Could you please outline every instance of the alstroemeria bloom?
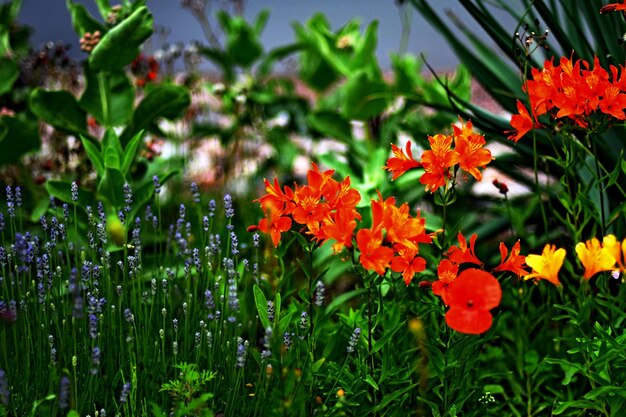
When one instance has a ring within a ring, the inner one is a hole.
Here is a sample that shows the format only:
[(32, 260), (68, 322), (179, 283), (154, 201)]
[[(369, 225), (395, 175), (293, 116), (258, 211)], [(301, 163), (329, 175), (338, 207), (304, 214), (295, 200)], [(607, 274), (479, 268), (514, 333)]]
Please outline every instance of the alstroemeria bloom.
[(459, 167), (464, 171), (470, 174), (478, 181), (482, 181), (482, 174), (479, 169), (485, 167), (493, 158), (489, 150), (482, 148), (486, 143), (483, 135), (474, 132), (472, 122), (470, 121), (463, 125), (463, 121), (460, 117), (461, 127), (453, 125), (455, 150), (459, 155)]
[(501, 300), (502, 293), (500, 285), (496, 278), (487, 272), (479, 269), (470, 268), (462, 271), (448, 288), (447, 297), (450, 308), (445, 316), (446, 322), (451, 328), (459, 332), (469, 334), (482, 334), (492, 326), (492, 315), (489, 311), (498, 306)]
[(514, 245), (511, 250), (510, 256), (506, 259), (508, 251), (504, 243), (501, 241), (499, 248), (501, 255), (501, 263), (493, 270), (498, 271), (509, 271), (514, 273), (521, 277), (527, 275), (528, 271), (524, 270), (523, 268), (526, 263), (524, 255), (520, 255), (520, 241), (518, 240)]
[(626, 268), (626, 238), (621, 243), (614, 235), (610, 234), (603, 238), (603, 247), (607, 249), (611, 253), (615, 259), (620, 270), (625, 272)]
[(518, 100), (517, 105), (518, 114), (514, 114), (511, 118), (510, 124), (514, 130), (510, 131), (506, 131), (503, 133), (511, 133), (507, 138), (517, 143), (523, 136), (535, 127), (535, 124), (530, 114), (525, 106), (522, 102)]
[(413, 168), (417, 168), (421, 166), (420, 162), (413, 159), (410, 140), (406, 144), (406, 155), (403, 150), (394, 144), (391, 145), (394, 156), (387, 160), (387, 165), (383, 166), (383, 168), (393, 173), (392, 180), (396, 179), (402, 175), (408, 170)]
[(476, 257), (474, 248), (477, 237), (476, 233), (470, 236), (470, 245), (468, 248), (467, 244), (466, 239), (460, 231), (458, 237), (459, 246), (451, 246), (448, 250), (447, 255), (449, 260), (454, 263), (458, 264), (467, 263), (472, 263), (482, 265), (483, 263)]
[(440, 134), (428, 137), (431, 149), (426, 151), (422, 155), (422, 166), (425, 172), (420, 178), (420, 183), (426, 185), (426, 191), (433, 193), (440, 187), (446, 185), (446, 179), (451, 176), (449, 168), (455, 165), (459, 160), (459, 153), (451, 149), (453, 137)]
[(375, 230), (367, 229), (360, 229), (357, 233), (356, 237), (358, 248), (361, 253), (359, 257), (359, 261), (364, 268), (368, 270), (374, 271), (380, 275), (384, 275), (392, 259), (394, 254), (392, 249), (388, 247), (382, 246), (382, 231), (379, 229)]
[(603, 271), (609, 271), (614, 269), (616, 263), (616, 259), (608, 248), (602, 247), (598, 239), (597, 238), (593, 238), (584, 243), (580, 241), (575, 248), (578, 257), (585, 269), (583, 277), (585, 279), (589, 279), (596, 274)]
[(247, 231), (252, 231), (259, 230), (264, 233), (270, 234), (274, 246), (277, 247), (280, 241), (282, 233), (290, 230), (292, 223), (291, 217), (284, 217), (284, 211), (280, 206), (285, 204), (283, 204), (271, 199), (269, 200), (264, 200), (261, 204), (266, 217), (260, 220), (259, 225), (253, 225), (248, 227)]
[(445, 305), (448, 305), (448, 289), (457, 277), (459, 268), (458, 265), (453, 263), (447, 259), (442, 259), (439, 263), (437, 270), (438, 276), (438, 280), (432, 283), (432, 290), (434, 294), (441, 297)]
[(390, 267), (393, 271), (402, 273), (403, 279), (407, 287), (413, 279), (414, 275), (424, 270), (426, 266), (426, 261), (423, 257), (417, 256), (417, 250), (405, 247), (401, 245), (395, 245), (394, 250), (397, 256), (394, 256), (391, 262)]
[(532, 254), (526, 255), (526, 264), (532, 268), (532, 272), (524, 277), (526, 280), (534, 278), (537, 279), (544, 279), (550, 282), (556, 286), (560, 285), (558, 274), (566, 256), (566, 250), (562, 248), (556, 249), (555, 245), (546, 244), (541, 255)]

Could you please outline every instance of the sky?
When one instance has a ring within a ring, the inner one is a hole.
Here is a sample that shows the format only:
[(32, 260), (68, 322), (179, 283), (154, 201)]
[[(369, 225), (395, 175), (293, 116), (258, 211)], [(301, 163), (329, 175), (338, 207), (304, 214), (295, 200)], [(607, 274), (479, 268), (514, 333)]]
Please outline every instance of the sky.
[[(379, 22), (377, 55), (382, 68), (389, 68), (389, 54), (399, 50), (401, 39), (402, 27), (399, 9), (393, 0), (247, 0), (245, 14), (248, 19), (252, 19), (263, 9), (268, 9), (271, 14), (262, 36), (263, 45), (268, 49), (292, 42), (295, 38), (292, 25), (294, 21), (304, 22), (317, 12), (325, 13), (334, 31), (346, 24), (350, 19), (359, 18), (365, 26), (377, 18)], [(72, 44), (72, 55), (79, 60), (87, 56), (79, 50), (77, 35), (73, 32), (70, 16), (67, 10), (65, 0), (23, 0), (19, 21), (32, 27), (34, 31), (31, 43), (37, 47), (49, 41), (61, 41)], [(169, 36), (155, 38), (153, 43), (157, 48), (164, 41), (171, 43), (204, 40), (200, 26), (188, 10), (182, 8), (179, 0), (150, 0), (146, 3), (154, 16), (155, 26), (166, 28)], [(406, 51), (415, 54), (425, 54), (427, 62), (437, 70), (452, 70), (459, 62), (441, 36), (409, 5), (408, 10), (411, 16), (410, 36)], [(471, 27), (480, 32), (457, 0), (437, 0), (431, 2), (433, 8), (443, 15), (444, 10), (451, 11), (460, 17)], [(77, 3), (82, 3), (98, 17), (94, 0), (73, 0)], [(223, 4), (225, 0), (213, 1), (215, 7)], [(511, 21), (509, 26), (513, 29), (515, 24)]]

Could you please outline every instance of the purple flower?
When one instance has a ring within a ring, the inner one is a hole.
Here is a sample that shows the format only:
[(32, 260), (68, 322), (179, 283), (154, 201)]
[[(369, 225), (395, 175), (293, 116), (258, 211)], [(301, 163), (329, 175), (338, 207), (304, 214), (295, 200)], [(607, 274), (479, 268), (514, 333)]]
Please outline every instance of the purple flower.
[(6, 378), (6, 374), (4, 370), (0, 369), (0, 401), (4, 406), (8, 406), (10, 394), (8, 382)]
[(161, 190), (161, 185), (159, 179), (157, 175), (154, 175), (153, 178), (154, 189), (155, 193), (158, 196), (160, 194)]
[(191, 192), (192, 194), (192, 198), (194, 203), (200, 203), (200, 195), (198, 187), (196, 183), (194, 182), (193, 181), (190, 185)]
[(234, 217), (235, 212), (234, 211), (232, 198), (230, 194), (225, 194), (223, 199), (224, 201), (224, 206), (225, 214), (227, 219), (232, 219), (230, 218)]
[(60, 381), (59, 396), (59, 406), (62, 410), (66, 409), (69, 405), (68, 401), (69, 399), (70, 381), (67, 376), (63, 376)]
[(89, 332), (90, 336), (92, 339), (96, 339), (98, 335), (98, 319), (96, 315), (94, 314), (90, 314), (89, 317)]
[(129, 382), (127, 382), (123, 385), (119, 400), (122, 403), (126, 403), (128, 399), (128, 396), (130, 392), (131, 387), (131, 383)]
[(78, 186), (75, 180), (71, 184), (71, 198), (72, 202), (76, 203), (78, 200)]
[(346, 349), (348, 353), (352, 353), (354, 352), (360, 338), (361, 333), (361, 329), (358, 327), (356, 328), (355, 328), (352, 335), (351, 336)]

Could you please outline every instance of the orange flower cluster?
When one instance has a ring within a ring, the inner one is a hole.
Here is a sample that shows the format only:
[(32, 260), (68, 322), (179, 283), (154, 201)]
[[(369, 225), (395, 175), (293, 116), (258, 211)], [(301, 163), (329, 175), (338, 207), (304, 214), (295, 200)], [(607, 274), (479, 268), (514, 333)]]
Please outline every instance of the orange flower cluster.
[(587, 61), (581, 59), (574, 61), (563, 56), (556, 67), (552, 60), (545, 61), (543, 69), (532, 68), (532, 79), (526, 81), (524, 88), (529, 97), (531, 109), (530, 113), (519, 101), (517, 105), (519, 114), (512, 116), (511, 124), (514, 129), (508, 137), (516, 142), (530, 130), (537, 125), (537, 118), (542, 115), (548, 113), (555, 118), (570, 118), (579, 126), (585, 128), (588, 124), (588, 117), (598, 112), (619, 120), (625, 120), (626, 96), (626, 80), (624, 72), (625, 66), (610, 66), (610, 73), (601, 67), (598, 58), (594, 57), (593, 70)]
[[(452, 168), (458, 165), (464, 171), (470, 174), (479, 181), (483, 178), (480, 169), (484, 167), (493, 159), (489, 150), (483, 148), (486, 142), (483, 135), (474, 132), (472, 122), (468, 121), (465, 125), (461, 118), (461, 127), (453, 125), (453, 135), (438, 134), (428, 137), (431, 149), (422, 153), (420, 161), (414, 160), (411, 149), (411, 141), (406, 144), (406, 154), (398, 146), (391, 144), (394, 157), (388, 159), (387, 163), (383, 168), (391, 172), (393, 181), (410, 169), (422, 167), (424, 172), (420, 178), (420, 183), (426, 185), (426, 191), (435, 192), (438, 188), (446, 185), (453, 173)], [(454, 141), (454, 149), (451, 148)]]
[(359, 230), (356, 236), (357, 243), (360, 254), (359, 261), (364, 268), (382, 275), (390, 268), (394, 271), (402, 273), (405, 282), (408, 286), (415, 274), (424, 270), (427, 262), (419, 255), (418, 243), (432, 243), (432, 236), (425, 232), (425, 219), (421, 217), (418, 210), (417, 217), (412, 217), (409, 212), (409, 208), (407, 202), (397, 208), (395, 199), (391, 197), (385, 200), (379, 195), (379, 200), (372, 200), (372, 227)]
[(296, 184), (293, 190), (287, 186), (281, 189), (276, 178), (272, 184), (266, 178), (265, 182), (267, 194), (258, 199), (266, 216), (258, 225), (249, 226), (248, 231), (258, 230), (271, 235), (274, 246), (278, 246), (282, 233), (291, 229), (293, 221), (304, 226), (307, 234), (311, 235), (314, 240), (322, 244), (329, 240), (334, 240), (333, 249), (337, 253), (345, 247), (351, 247), (354, 230), (356, 226), (356, 220), (362, 218), (355, 208), (361, 198), (357, 190), (351, 188), (349, 176), (340, 182), (333, 179), (334, 170), (320, 171), (317, 165), (312, 164), (312, 168), (307, 173), (307, 184), (303, 186)]

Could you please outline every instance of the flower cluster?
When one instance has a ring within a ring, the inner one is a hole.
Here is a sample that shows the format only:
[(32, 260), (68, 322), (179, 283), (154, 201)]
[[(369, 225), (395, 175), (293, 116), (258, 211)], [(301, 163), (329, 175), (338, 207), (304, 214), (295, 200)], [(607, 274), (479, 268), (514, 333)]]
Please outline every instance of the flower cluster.
[(593, 69), (587, 61), (580, 59), (574, 60), (562, 57), (556, 67), (552, 59), (546, 60), (542, 69), (533, 68), (531, 72), (532, 79), (526, 81), (524, 88), (529, 97), (530, 103), (530, 113), (522, 103), (518, 101), (517, 108), (519, 113), (512, 116), (511, 124), (514, 129), (508, 138), (516, 142), (533, 128), (538, 126), (538, 117), (544, 114), (548, 114), (554, 118), (568, 118), (573, 120), (579, 127), (587, 128), (590, 116), (597, 113), (620, 120), (626, 120), (624, 110), (626, 106), (626, 80), (624, 76), (624, 67), (610, 66), (610, 72), (601, 67), (598, 58), (594, 58)]
[[(419, 181), (426, 186), (426, 191), (434, 192), (440, 187), (447, 187), (448, 182), (459, 167), (479, 181), (483, 178), (480, 168), (484, 168), (493, 159), (490, 151), (482, 148), (486, 143), (483, 135), (474, 132), (472, 122), (465, 123), (460, 119), (461, 126), (452, 125), (453, 135), (436, 134), (428, 137), (431, 149), (422, 153), (420, 161), (414, 160), (411, 149), (411, 142), (407, 142), (405, 154), (401, 148), (392, 144), (393, 157), (389, 158), (384, 169), (392, 172), (394, 181), (409, 169), (421, 167), (424, 171)], [(451, 148), (454, 142), (454, 149)]]
[(354, 230), (356, 226), (356, 220), (362, 218), (355, 208), (361, 198), (358, 191), (350, 187), (350, 178), (347, 177), (340, 182), (333, 179), (334, 170), (328, 170), (321, 172), (316, 164), (312, 164), (312, 168), (308, 172), (306, 185), (302, 186), (295, 184), (293, 189), (287, 186), (281, 189), (277, 179), (272, 184), (266, 178), (265, 182), (267, 194), (258, 199), (266, 216), (256, 225), (248, 227), (249, 231), (258, 230), (271, 235), (274, 246), (278, 246), (282, 233), (291, 230), (292, 221), (304, 226), (307, 234), (311, 235), (314, 240), (322, 244), (329, 240), (334, 240), (333, 249), (337, 253), (345, 247), (351, 247)]
[(416, 217), (412, 217), (409, 212), (409, 208), (407, 202), (397, 208), (395, 199), (391, 197), (385, 200), (379, 195), (379, 200), (371, 200), (372, 220), (372, 227), (359, 230), (356, 237), (358, 248), (361, 253), (359, 259), (360, 264), (366, 269), (384, 275), (387, 269), (402, 273), (404, 281), (408, 286), (415, 274), (424, 270), (427, 262), (419, 255), (418, 243), (432, 243), (432, 236), (426, 233), (425, 224), (425, 219), (421, 217), (419, 210)]

